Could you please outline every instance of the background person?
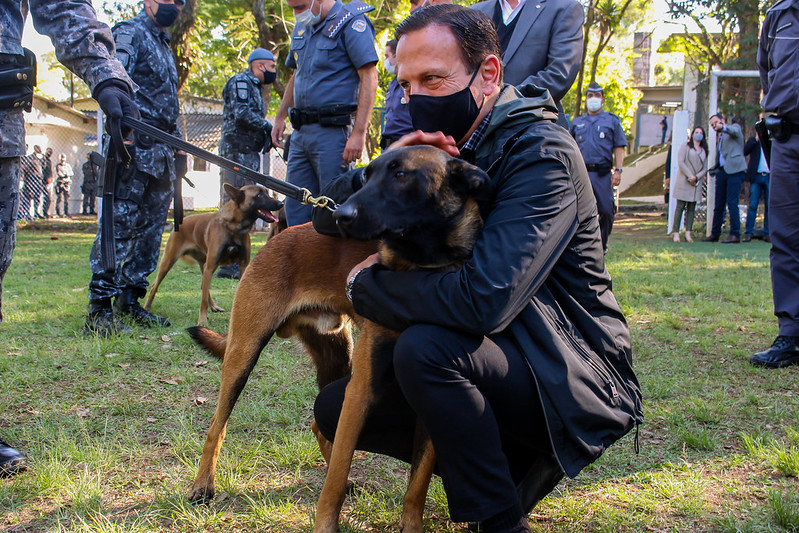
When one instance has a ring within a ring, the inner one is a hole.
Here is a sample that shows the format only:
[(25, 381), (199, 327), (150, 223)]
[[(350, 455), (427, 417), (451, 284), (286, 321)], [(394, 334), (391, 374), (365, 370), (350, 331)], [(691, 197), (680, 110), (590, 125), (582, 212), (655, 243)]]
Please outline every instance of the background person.
[(681, 221), (685, 212), (685, 237), (687, 242), (694, 242), (691, 235), (695, 213), (696, 204), (701, 200), (704, 180), (708, 169), (707, 157), (708, 149), (705, 132), (702, 127), (698, 126), (693, 130), (687, 143), (681, 145), (678, 151), (678, 171), (676, 179), (671, 181), (671, 193), (677, 201), (672, 221), (671, 231), (674, 242), (680, 242), (679, 230)]
[(98, 167), (92, 162), (89, 154), (86, 154), (86, 161), (82, 164), (83, 181), (81, 187), (81, 191), (83, 195), (82, 208), (82, 214), (87, 215), (96, 215), (95, 207), (96, 203), (96, 195), (98, 184)]
[[(546, 90), (530, 85), (518, 89), (502, 83), (499, 41), (491, 19), (478, 11), (454, 5), (439, 5), (417, 10), (397, 27), (399, 79), (407, 95), (416, 131), (395, 145), (432, 144), (488, 170), (495, 189), (484, 200), (485, 226), (469, 261), (455, 272), (398, 272), (385, 269), (375, 254), (354, 268), (347, 284), (357, 314), (400, 333), (393, 355), (396, 382), (386, 384), (368, 417), (358, 447), (410, 460), (417, 414), (430, 434), (453, 522), (472, 522), (479, 531), (530, 531), (526, 514), (565, 475), (574, 476), (642, 418), (640, 392), (632, 371), (629, 331), (610, 289), (611, 281), (605, 268), (593, 194), (577, 145), (557, 123), (557, 108)], [(317, 397), (314, 410), (317, 424), (326, 438), (333, 440), (348, 377), (326, 386)], [(597, 379), (599, 374), (614, 376), (609, 383)]]
[(388, 86), (385, 97), (385, 124), (379, 146), (384, 149), (404, 135), (412, 132), (413, 128), (404, 92), (397, 82), (396, 73), (396, 39), (391, 39), (386, 43), (384, 65), (388, 73), (394, 76)]
[(63, 201), (63, 216), (69, 217), (69, 203), (70, 189), (74, 172), (71, 165), (66, 160), (66, 154), (61, 154), (55, 169), (56, 177), (54, 190), (56, 197), (56, 205), (55, 207), (57, 216), (62, 216), (61, 206)]
[(756, 137), (751, 137), (744, 146), (744, 155), (748, 157), (746, 177), (750, 184), (749, 192), (750, 196), (745, 226), (745, 232), (741, 242), (750, 242), (753, 236), (757, 216), (758, 204), (762, 197), (764, 205), (763, 232), (762, 237), (764, 241), (771, 242), (769, 228), (769, 192), (770, 170), (760, 144)]
[[(276, 78), (275, 61), (273, 53), (261, 48), (255, 48), (247, 58), (248, 68), (228, 79), (223, 91), (223, 126), (220, 147), (220, 155), (256, 171), (261, 171), (261, 152), (267, 153), (272, 145), (271, 135), (272, 125), (265, 119), (266, 107), (262, 94), (263, 86), (274, 82)], [(221, 169), (220, 196), (221, 205), (230, 199), (224, 187), (225, 182), (238, 188), (255, 182), (229, 170)], [(216, 277), (238, 279), (240, 275), (238, 263), (220, 267), (217, 271)]]
[[(107, 336), (130, 331), (118, 318), (121, 314), (144, 327), (170, 325), (169, 320), (144, 310), (137, 300), (147, 294), (147, 276), (156, 269), (168, 209), (173, 199), (173, 181), (176, 176), (176, 165), (181, 165), (183, 174), (186, 168), (186, 156), (176, 156), (172, 148), (145, 135), (135, 134), (130, 166), (117, 165), (116, 188), (113, 202), (114, 224), (113, 233), (117, 269), (112, 274), (103, 268), (101, 254), (101, 233), (99, 229), (91, 250), (90, 261), (92, 275), (89, 285), (89, 302), (84, 333)], [(117, 56), (139, 88), (134, 97), (143, 122), (178, 136), (177, 120), (179, 115), (178, 80), (174, 57), (169, 45), (169, 33), (165, 30), (175, 22), (184, 0), (144, 0), (142, 11), (134, 18), (118, 24), (112, 29), (117, 48)]]
[(799, 71), (795, 60), (799, 51), (799, 0), (782, 0), (768, 10), (762, 28), (757, 59), (763, 92), (762, 103), (765, 113), (776, 117), (781, 131), (771, 129), (773, 139), (770, 157), (770, 223), (771, 251), (770, 260), (775, 314), (778, 318), (779, 334), (770, 348), (754, 354), (750, 361), (753, 365), (777, 368), (799, 363), (799, 216), (799, 105)]
[(492, 18), (496, 26), (501, 45), (504, 82), (517, 86), (532, 84), (547, 89), (557, 104), (559, 116), (558, 124), (568, 129), (568, 121), (560, 102), (573, 84), (578, 74), (582, 58), (584, 10), (582, 4), (575, 0), (487, 0), (471, 6)]
[[(274, 145), (282, 149), (286, 120), (290, 114), (293, 129), (287, 167), (287, 182), (309, 190), (314, 196), (335, 177), (347, 170), (362, 156), (370, 117), (374, 106), (377, 84), (377, 77), (374, 26), (365, 14), (375, 8), (358, 0), (353, 0), (345, 5), (339, 0), (286, 0), (296, 19), (286, 66), (295, 70), (288, 82), (275, 121), (272, 137)], [(285, 209), (288, 225), (302, 224), (311, 220), (312, 207), (286, 198)]]
[(715, 200), (711, 234), (702, 240), (708, 242), (715, 242), (719, 240), (725, 216), (725, 207), (729, 211), (730, 223), (729, 237), (721, 243), (740, 243), (740, 213), (738, 208), (740, 191), (746, 168), (746, 162), (743, 151), (744, 143), (741, 126), (733, 123), (728, 125), (722, 115), (718, 113), (710, 118), (709, 122), (711, 129), (715, 131), (717, 136), (717, 172), (715, 178)]
[(625, 150), (627, 143), (619, 117), (602, 109), (605, 102), (602, 86), (593, 81), (587, 88), (586, 97), (587, 112), (574, 119), (569, 130), (577, 142), (588, 170), (597, 205), (601, 233), (604, 252), (607, 253), (609, 236), (612, 231), (616, 208), (613, 189), (620, 184)]

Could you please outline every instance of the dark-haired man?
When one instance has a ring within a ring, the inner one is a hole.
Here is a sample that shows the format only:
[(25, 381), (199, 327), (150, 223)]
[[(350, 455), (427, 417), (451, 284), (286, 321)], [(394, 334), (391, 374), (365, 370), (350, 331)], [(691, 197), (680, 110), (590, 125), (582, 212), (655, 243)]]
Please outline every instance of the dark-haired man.
[(722, 114), (718, 113), (710, 117), (709, 122), (710, 128), (717, 133), (717, 172), (715, 178), (715, 200), (711, 230), (711, 234), (702, 240), (708, 242), (715, 242), (719, 240), (722, 227), (725, 217), (725, 210), (729, 211), (730, 225), (729, 237), (721, 243), (740, 243), (740, 212), (738, 207), (741, 186), (745, 175), (747, 166), (744, 154), (744, 140), (741, 126), (733, 123), (727, 124)]
[[(573, 476), (643, 419), (640, 389), (632, 370), (629, 330), (610, 289), (611, 282), (605, 266), (591, 185), (577, 147), (567, 131), (556, 125), (556, 106), (547, 91), (530, 85), (519, 88), (502, 84), (499, 41), (491, 19), (479, 12), (454, 5), (437, 5), (417, 11), (397, 27), (398, 78), (408, 98), (415, 131), (394, 145), (432, 144), (477, 165), (492, 177), (494, 192), (481, 203), (486, 225), (469, 261), (455, 272), (398, 272), (386, 270), (375, 255), (353, 268), (347, 285), (357, 314), (401, 333), (393, 353), (396, 387), (386, 386), (368, 417), (358, 447), (410, 460), (417, 414), (430, 434), (454, 522), (468, 522), (484, 532), (529, 532), (526, 513), (566, 475)], [(324, 436), (333, 441), (347, 378), (322, 389), (315, 404), (316, 421)]]

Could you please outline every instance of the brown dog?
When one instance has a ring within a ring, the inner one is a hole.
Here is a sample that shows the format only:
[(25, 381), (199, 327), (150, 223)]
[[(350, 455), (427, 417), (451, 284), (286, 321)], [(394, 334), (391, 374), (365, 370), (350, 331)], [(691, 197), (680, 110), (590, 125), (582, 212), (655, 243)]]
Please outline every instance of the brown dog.
[[(339, 513), (346, 493), (348, 476), (356, 442), (373, 396), (373, 387), (391, 367), (391, 350), (398, 334), (356, 316), (344, 290), (349, 270), (379, 248), (382, 262), (393, 269), (454, 269), (468, 257), (482, 223), (475, 196), (488, 189), (489, 179), (483, 172), (432, 147), (415, 147), (389, 151), (366, 167), (366, 185), (338, 208), (334, 216), (345, 234), (358, 239), (381, 239), (379, 243), (372, 240), (355, 240), (319, 235), (310, 224), (286, 229), (261, 248), (241, 280), (234, 301), (227, 337), (203, 328), (189, 328), (193, 338), (212, 353), (223, 359), (219, 402), (208, 433), (197, 475), (189, 498), (193, 501), (206, 501), (213, 496), (215, 466), (231, 411), (260, 353), (273, 334), (298, 337), (308, 351), (317, 369), (317, 381), (319, 388), (349, 373), (349, 356), (352, 349), (351, 322), (355, 322), (361, 329), (352, 357), (352, 377), (347, 388), (335, 440), (332, 446), (315, 430), (329, 468), (317, 508), (314, 532), (336, 532)], [(428, 439), (418, 439), (400, 525), (405, 533), (421, 531), (424, 502), (435, 459)]]
[(225, 189), (230, 198), (218, 211), (187, 216), (181, 224), (179, 231), (173, 231), (170, 235), (160, 262), (156, 279), (153, 284), (143, 309), (149, 311), (156, 293), (164, 277), (179, 259), (198, 263), (202, 274), (202, 297), (197, 324), (206, 325), (208, 308), (215, 312), (224, 311), (215, 304), (210, 294), (210, 285), (213, 274), (219, 266), (238, 263), (240, 272), (244, 272), (250, 260), (250, 232), (255, 222), (259, 218), (267, 222), (274, 222), (278, 219), (270, 212), (280, 210), (283, 202), (273, 199), (266, 188), (260, 185), (246, 185), (239, 189), (229, 184), (224, 184)]

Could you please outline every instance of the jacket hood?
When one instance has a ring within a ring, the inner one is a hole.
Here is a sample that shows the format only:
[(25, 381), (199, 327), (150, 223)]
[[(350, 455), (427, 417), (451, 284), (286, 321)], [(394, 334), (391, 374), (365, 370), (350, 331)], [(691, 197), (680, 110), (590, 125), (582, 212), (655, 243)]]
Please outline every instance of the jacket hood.
[(492, 153), (501, 148), (507, 138), (511, 137), (518, 129), (529, 127), (531, 123), (542, 121), (556, 122), (558, 117), (557, 107), (548, 90), (531, 84), (516, 87), (505, 83), (494, 105), (491, 118), (484, 136), (485, 141), (478, 147), (476, 156), (477, 160), (486, 157), (493, 159)]

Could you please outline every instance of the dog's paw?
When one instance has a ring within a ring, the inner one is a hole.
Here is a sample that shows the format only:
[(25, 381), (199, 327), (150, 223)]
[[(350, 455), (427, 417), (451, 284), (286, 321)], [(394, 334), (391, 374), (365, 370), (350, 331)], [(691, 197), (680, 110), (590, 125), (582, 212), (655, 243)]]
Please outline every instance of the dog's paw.
[(188, 497), (188, 501), (193, 504), (207, 505), (213, 500), (215, 492), (213, 488), (201, 487), (197, 488), (194, 488), (190, 493)]
[(214, 306), (210, 306), (210, 310), (213, 312), (223, 312), (226, 310), (216, 305), (212, 305)]

